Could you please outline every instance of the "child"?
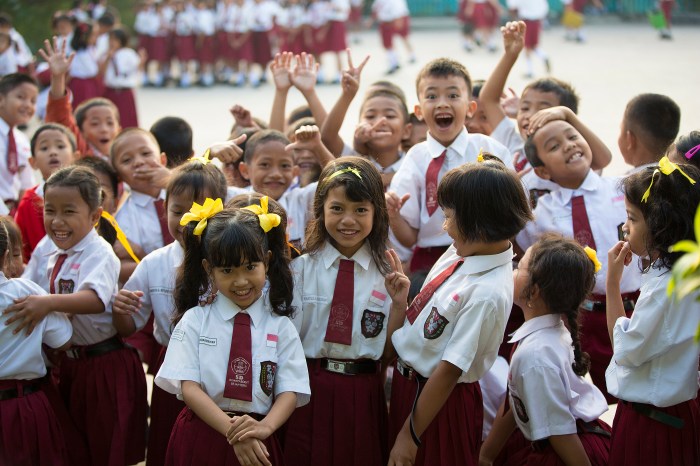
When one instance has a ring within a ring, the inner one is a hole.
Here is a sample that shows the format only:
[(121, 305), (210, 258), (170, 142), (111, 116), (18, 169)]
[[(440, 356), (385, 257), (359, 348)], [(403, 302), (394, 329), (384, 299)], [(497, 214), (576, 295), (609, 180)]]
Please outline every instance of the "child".
[[(607, 327), (613, 346), (613, 357), (606, 373), (606, 380), (611, 393), (620, 398), (614, 421), (609, 464), (629, 463), (648, 465), (664, 462), (676, 465), (694, 465), (700, 462), (698, 439), (700, 432), (700, 410), (695, 399), (698, 391), (697, 371), (700, 348), (694, 341), (694, 335), (700, 323), (700, 316), (697, 312), (698, 292), (692, 293), (683, 299), (667, 294), (671, 268), (683, 253), (671, 247), (681, 241), (693, 239), (693, 218), (700, 202), (700, 170), (690, 165), (676, 165), (665, 157), (660, 160), (658, 168), (647, 168), (625, 178), (623, 184), (628, 218), (623, 228), (625, 238), (610, 249), (606, 289), (610, 298), (607, 309)], [(648, 258), (649, 262), (644, 271), (640, 296), (631, 319), (625, 316), (622, 302), (618, 297), (623, 269), (632, 262), (632, 254)]]
[(347, 51), (347, 40), (346, 23), (348, 20), (350, 12), (350, 0), (328, 0), (329, 6), (327, 11), (328, 23), (328, 29), (326, 35), (326, 43), (325, 52), (335, 53), (337, 70), (331, 82), (338, 85), (341, 81), (342, 66), (341, 53)]
[(494, 363), (513, 301), (512, 268), (513, 248), (509, 240), (532, 218), (526, 196), (516, 175), (497, 161), (486, 161), (477, 164), (468, 163), (449, 171), (439, 185), (437, 199), (445, 214), (444, 228), (454, 243), (432, 268), (420, 293), (405, 312), (406, 319), (401, 328), (394, 333), (392, 342), (398, 356), (392, 388), (390, 418), (390, 441), (393, 446), (388, 464), (455, 464), (476, 465), (481, 442), (483, 404), (478, 382)]
[(74, 32), (74, 28), (75, 24), (74, 19), (68, 12), (59, 10), (54, 13), (51, 20), (53, 33), (57, 38), (57, 47), (62, 50), (65, 46), (65, 54), (68, 55), (73, 51), (71, 43)]
[[(498, 1), (494, 0), (469, 0), (464, 7), (464, 16), (469, 19), (474, 30), (473, 34), (475, 41), (478, 46), (485, 44), (489, 52), (496, 52), (496, 47), (494, 40), (494, 30), (499, 24), (503, 9)], [(467, 51), (471, 51), (471, 42), (465, 42), (465, 47)]]
[(165, 167), (165, 155), (161, 152), (155, 139), (151, 133), (139, 128), (131, 128), (120, 133), (115, 139), (110, 150), (110, 159), (120, 179), (131, 188), (127, 198), (122, 203), (115, 217), (129, 239), (143, 248), (146, 254), (171, 243), (174, 239), (168, 231), (165, 206), (165, 192), (149, 173), (159, 176), (168, 171)]
[[(301, 343), (291, 321), (292, 280), (286, 243), (279, 240), (284, 235), (270, 235), (271, 230), (279, 227), (280, 218), (258, 207), (259, 216), (247, 209), (229, 209), (222, 211), (221, 200), (207, 199), (203, 206), (195, 205), (183, 219), (184, 261), (178, 272), (175, 288), (175, 322), (164, 363), (154, 381), (159, 387), (182, 398), (188, 406), (180, 413), (171, 434), (166, 461), (167, 465), (195, 465), (282, 464), (281, 449), (275, 432), (288, 418), (295, 408), (308, 403), (310, 391)], [(219, 291), (212, 304), (198, 305), (201, 295), (213, 287)]]
[(196, 35), (196, 52), (199, 65), (199, 84), (204, 87), (211, 87), (214, 83), (214, 67), (217, 52), (215, 36), (216, 30), (216, 19), (214, 10), (210, 6), (210, 2), (203, 0), (196, 2), (197, 8), (195, 15), (194, 31)]
[(448, 247), (450, 243), (449, 236), (442, 229), (444, 217), (437, 207), (437, 188), (439, 180), (450, 169), (476, 159), (481, 150), (492, 153), (502, 159), (507, 165), (511, 165), (511, 156), (506, 148), (487, 136), (466, 133), (464, 124), (467, 117), (473, 115), (477, 105), (471, 101), (471, 79), (466, 68), (457, 62), (446, 58), (432, 60), (420, 72), (417, 79), (417, 90), (419, 102), (415, 109), (416, 115), (424, 120), (428, 127), (428, 138), (426, 142), (418, 144), (411, 149), (393, 179), (387, 193), (387, 200), (392, 230), (399, 242), (406, 247), (415, 248), (410, 271), (429, 269)]
[(314, 200), (313, 219), (308, 226), (303, 255), (292, 262), (295, 280), (294, 304), (297, 310), (293, 319), (301, 338), (308, 364), (313, 395), (309, 405), (295, 412), (289, 420), (285, 442), (285, 457), (287, 465), (322, 464), (345, 465), (385, 465), (387, 457), (386, 444), (387, 415), (383, 384), (388, 331), (391, 326), (390, 312), (395, 294), (388, 291), (384, 276), (392, 271), (385, 254), (388, 237), (388, 221), (379, 172), (367, 161), (358, 157), (345, 157), (327, 165), (322, 172)]
[(171, 116), (159, 118), (150, 128), (150, 132), (155, 138), (161, 151), (166, 154), (166, 166), (169, 168), (174, 168), (182, 164), (194, 155), (194, 150), (192, 145), (193, 133), (192, 128), (187, 121), (179, 117)]
[(393, 38), (396, 34), (401, 37), (409, 54), (409, 63), (416, 63), (416, 58), (408, 38), (410, 31), (410, 14), (406, 0), (374, 0), (372, 7), (372, 16), (379, 24), (379, 28), (382, 44), (387, 53), (388, 67), (386, 74), (389, 75), (394, 73), (399, 70), (400, 66), (398, 56), (393, 47)]
[(299, 0), (288, 0), (284, 3), (284, 7), (280, 13), (277, 24), (280, 28), (279, 33), (279, 52), (289, 52), (296, 55), (306, 51), (304, 46), (303, 27), (305, 19), (305, 14), (304, 7)]
[(109, 33), (109, 49), (108, 54), (105, 58), (104, 87), (105, 85), (103, 96), (113, 102), (117, 108), (120, 116), (120, 123), (123, 128), (138, 127), (138, 117), (136, 107), (134, 91), (141, 81), (141, 73), (142, 59), (134, 50), (128, 47), (129, 37), (128, 33), (122, 28), (116, 28)]
[(66, 56), (64, 48), (59, 48), (58, 42), (55, 37), (52, 45), (48, 40), (44, 40), (44, 49), (40, 49), (39, 53), (49, 65), (51, 76), (51, 83), (47, 109), (46, 121), (59, 123), (69, 128), (76, 138), (77, 148), (81, 156), (96, 156), (108, 160), (109, 149), (114, 139), (120, 130), (118, 109), (111, 101), (101, 98), (90, 99), (76, 109), (74, 116), (71, 111), (70, 96), (66, 91), (66, 78), (74, 55)]
[(252, 47), (252, 61), (251, 65), (258, 65), (249, 69), (249, 81), (252, 87), (258, 87), (260, 83), (266, 81), (265, 71), (272, 58), (271, 37), (275, 23), (275, 18), (279, 13), (279, 3), (272, 0), (254, 0), (250, 8), (249, 14), (251, 15), (250, 33), (250, 39)]
[(191, 62), (196, 60), (197, 56), (195, 48), (195, 24), (197, 16), (193, 5), (189, 2), (182, 1), (175, 4), (176, 11), (174, 19), (174, 43), (175, 57), (179, 62), (180, 66), (179, 68), (180, 78), (179, 87), (186, 88), (190, 86), (192, 81), (191, 77), (190, 68)]
[(24, 264), (22, 252), (23, 248), (22, 237), (19, 227), (11, 217), (7, 216), (0, 216), (0, 223), (7, 229), (10, 245), (7, 257), (4, 264), (5, 268), (4, 269), (7, 278), (17, 278), (23, 276)]
[(2, 76), (18, 72), (17, 59), (17, 55), (11, 38), (9, 34), (0, 31), (0, 76)]
[(110, 35), (114, 28), (117, 22), (114, 14), (110, 12), (107, 12), (96, 19), (96, 44), (95, 42), (96, 55), (99, 61), (103, 61), (110, 48)]
[(675, 163), (688, 163), (700, 168), (700, 131), (694, 130), (687, 134), (679, 137), (675, 144), (672, 145), (669, 149), (669, 159)]
[[(524, 251), (533, 244), (543, 232), (558, 232), (566, 237), (576, 239), (581, 245), (600, 250), (610, 249), (619, 239), (625, 216), (623, 201), (619, 185), (619, 178), (598, 176), (591, 168), (591, 149), (586, 140), (572, 125), (562, 120), (553, 120), (540, 127), (528, 140), (525, 146), (525, 152), (537, 175), (559, 185), (558, 189), (540, 199), (534, 212), (535, 220), (529, 223), (516, 237), (517, 244)], [(594, 383), (606, 396), (610, 404), (616, 401), (606, 390), (604, 374), (612, 355), (612, 348), (605, 332), (605, 318), (606, 295), (602, 279), (607, 269), (607, 259), (603, 256), (601, 270), (592, 294), (583, 305), (585, 312), (581, 312), (582, 334), (582, 349), (591, 355), (591, 377)], [(631, 314), (640, 284), (639, 270), (627, 269), (621, 287), (626, 311)]]
[(156, 62), (156, 69), (155, 78), (147, 84), (157, 87), (164, 87), (170, 76), (170, 70), (169, 66), (172, 58), (172, 52), (170, 44), (171, 38), (171, 31), (174, 12), (168, 3), (156, 2), (151, 14), (151, 19), (152, 25), (149, 29), (150, 37), (150, 47), (148, 55), (148, 60)]
[(526, 251), (513, 273), (514, 287), (514, 301), (525, 314), (525, 323), (512, 336), (511, 341), (517, 345), (511, 360), (508, 404), (501, 407), (500, 415), (480, 452), (480, 464), (491, 464), (508, 437), (517, 427), (533, 445), (516, 454), (527, 465), (585, 463), (603, 466), (608, 464), (610, 428), (597, 418), (608, 409), (604, 396), (598, 389), (583, 378), (590, 364), (589, 355), (581, 350), (577, 319), (580, 306), (593, 287), (597, 262), (594, 250), (585, 250), (576, 242), (551, 233), (542, 237)]
[(551, 74), (551, 64), (549, 59), (545, 52), (539, 46), (540, 32), (542, 28), (542, 23), (547, 17), (549, 10), (548, 2), (544, 0), (509, 0), (507, 3), (510, 10), (516, 11), (520, 23), (524, 24), (524, 41), (526, 64), (526, 72), (525, 77), (531, 79), (534, 75), (533, 64), (530, 56), (534, 52), (542, 61), (547, 74)]
[(38, 128), (32, 137), (30, 144), (32, 157), (28, 160), (32, 168), (41, 172), (43, 182), (26, 191), (18, 205), (15, 219), (21, 231), (23, 240), (23, 252), (25, 263), (29, 260), (32, 252), (38, 243), (45, 235), (43, 216), (43, 200), (44, 182), (57, 170), (71, 164), (78, 155), (75, 139), (70, 131), (62, 125), (53, 123), (47, 123)]
[[(60, 313), (51, 313), (38, 323), (31, 334), (17, 331), (16, 315), (4, 312), (0, 318), (0, 339), (3, 343), (0, 349), (0, 431), (0, 464), (66, 465), (67, 453), (62, 431), (53, 410), (41, 388), (41, 380), (47, 371), (43, 357), (42, 344), (56, 351), (65, 351), (70, 345), (72, 327), (67, 317)], [(26, 279), (8, 279), (5, 274), (11, 245), (6, 227), (0, 223), (0, 305), (3, 310), (11, 306), (15, 301), (30, 295), (41, 296), (47, 294), (39, 286)]]
[(622, 121), (618, 144), (621, 153), (626, 163), (633, 166), (632, 172), (652, 166), (656, 166), (678, 134), (681, 116), (681, 109), (669, 96), (647, 93), (638, 95), (628, 102)]
[[(175, 270), (181, 266), (184, 258), (182, 228), (179, 224), (182, 216), (195, 201), (202, 205), (207, 197), (220, 198), (226, 195), (226, 184), (224, 176), (214, 164), (191, 160), (174, 171), (166, 192), (167, 223), (169, 231), (176, 241), (146, 256), (138, 265), (129, 279), (116, 296), (113, 305), (113, 322), (122, 337), (128, 337), (145, 327), (150, 317), (154, 316), (153, 334), (160, 347), (160, 355), (153, 367), (149, 367), (149, 372), (156, 374), (161, 366), (172, 330), (171, 325), (175, 310), (172, 293), (175, 287)], [(158, 386), (154, 386), (151, 401), (151, 419), (146, 461), (150, 464), (164, 464), (168, 442), (173, 425), (184, 404)]]
[(70, 44), (74, 54), (69, 73), (70, 77), (68, 84), (72, 94), (72, 107), (74, 110), (83, 102), (91, 98), (101, 96), (103, 92), (101, 80), (99, 77), (99, 64), (97, 52), (95, 47), (96, 33), (90, 23), (80, 23), (75, 28)]
[(28, 162), (31, 155), (30, 143), (26, 136), (17, 126), (26, 125), (34, 115), (38, 89), (36, 81), (27, 75), (15, 73), (0, 78), (0, 155), (0, 188), (0, 198), (5, 204), (11, 215), (15, 212), (18, 200), (22, 198), (23, 190), (31, 188), (34, 184), (34, 177)]
[(71, 314), (73, 329), (72, 348), (61, 361), (59, 388), (73, 421), (87, 441), (92, 464), (133, 464), (143, 460), (145, 447), (146, 406), (146, 383), (142, 367), (135, 350), (125, 346), (112, 324), (111, 301), (117, 290), (119, 263), (110, 246), (97, 233), (94, 228), (102, 212), (99, 180), (86, 167), (66, 167), (56, 172), (46, 181), (44, 193), (45, 197), (44, 217), (47, 234), (58, 248), (50, 258), (46, 274), (49, 278), (49, 296), (28, 296), (15, 301), (8, 309), (23, 319), (16, 329), (31, 331), (35, 325), (49, 314), (61, 312)]

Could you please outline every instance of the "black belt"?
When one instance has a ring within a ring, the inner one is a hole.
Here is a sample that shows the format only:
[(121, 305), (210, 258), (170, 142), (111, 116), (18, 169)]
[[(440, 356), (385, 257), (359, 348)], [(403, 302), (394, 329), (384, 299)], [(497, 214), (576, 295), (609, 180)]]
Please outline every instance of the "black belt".
[(427, 382), (427, 378), (418, 373), (417, 371), (405, 363), (399, 358), (396, 362), (396, 371), (404, 377), (409, 380), (417, 380), (421, 383)]
[(74, 346), (65, 352), (67, 356), (72, 359), (84, 359), (99, 356), (117, 350), (124, 348), (125, 346), (120, 337), (116, 335), (104, 341), (92, 345), (82, 346)]
[(322, 358), (320, 359), (309, 359), (310, 362), (318, 361), (317, 363), (321, 369), (323, 369), (329, 372), (348, 375), (376, 374), (379, 370), (379, 362), (377, 361), (367, 359), (363, 360), (342, 360), (327, 358)]
[(14, 387), (0, 390), (0, 401), (18, 398), (37, 392), (41, 389), (41, 379), (34, 379), (32, 380), (4, 380), (0, 381), (0, 386), (7, 385), (14, 385)]
[(684, 426), (684, 420), (678, 417), (666, 413), (652, 405), (635, 402), (631, 402), (620, 400), (625, 404), (630, 406), (636, 412), (651, 419), (671, 427), (678, 429), (682, 429)]
[[(606, 312), (606, 295), (591, 295), (589, 299), (584, 300), (581, 307), (588, 311)], [(625, 293), (621, 295), (623, 303), (623, 307), (626, 312), (630, 312), (634, 310), (636, 302), (639, 296), (639, 291), (629, 293)]]
[[(577, 420), (576, 424), (577, 428), (577, 434), (584, 434), (588, 433), (598, 435), (609, 438), (611, 437), (611, 433), (604, 429), (595, 421), (589, 422), (585, 422), (581, 420)], [(535, 452), (540, 452), (547, 448), (550, 443), (548, 438), (538, 440), (531, 443), (531, 447)]]

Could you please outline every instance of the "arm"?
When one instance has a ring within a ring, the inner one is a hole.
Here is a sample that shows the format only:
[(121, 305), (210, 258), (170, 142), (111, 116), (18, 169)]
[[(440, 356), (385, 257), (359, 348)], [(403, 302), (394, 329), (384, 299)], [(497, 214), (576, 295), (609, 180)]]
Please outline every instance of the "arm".
[(136, 330), (136, 326), (132, 315), (137, 312), (141, 307), (141, 303), (140, 299), (143, 295), (143, 291), (130, 291), (122, 288), (117, 294), (114, 299), (112, 310), (112, 321), (120, 336), (125, 337), (131, 336)]
[(506, 116), (501, 106), (500, 100), (502, 95), (510, 72), (516, 61), (524, 45), (524, 38), (526, 26), (524, 22), (509, 22), (501, 29), (504, 43), (504, 53), (500, 60), (482, 88), (479, 97), (479, 102), (484, 112), (489, 123), (494, 127), (498, 125)]
[(230, 419), (202, 389), (199, 383), (186, 380), (182, 382), (182, 393), (183, 399), (189, 408), (201, 419), (208, 425), (225, 437), (230, 425)]
[(607, 323), (608, 331), (611, 342), (614, 348), (613, 333), (615, 322), (621, 317), (626, 317), (620, 291), (620, 282), (622, 275), (623, 268), (631, 262), (632, 258), (632, 253), (628, 242), (619, 241), (608, 253), (608, 267), (606, 281), (606, 305)]
[(387, 332), (385, 345), (381, 360), (383, 373), (396, 356), (395, 350), (391, 340), (393, 333), (402, 326), (405, 319), (405, 313), (407, 308), (408, 294), (410, 286), (410, 281), (403, 271), (401, 261), (397, 253), (393, 249), (389, 249), (385, 254), (390, 265), (392, 272), (385, 277), (385, 287), (392, 300), (387, 327)]
[(274, 129), (283, 132), (285, 131), (285, 124), (286, 104), (288, 92), (292, 84), (290, 79), (291, 69), (291, 62), (293, 55), (290, 51), (276, 54), (273, 61), (270, 65), (270, 69), (272, 73), (275, 86), (275, 91), (269, 124), (270, 129)]
[(480, 452), (479, 462), (480, 466), (484, 466), (491, 465), (517, 427), (513, 412), (510, 408), (505, 412), (505, 403), (503, 403), (499, 409), (489, 434), (482, 445)]
[(232, 444), (252, 438), (263, 440), (267, 438), (280, 428), (288, 419), (296, 408), (297, 396), (295, 392), (284, 392), (277, 397), (269, 412), (261, 421), (257, 421), (249, 416), (245, 416), (235, 417), (230, 420), (230, 426), (227, 432), (228, 443)]
[(579, 438), (578, 434), (569, 434), (565, 435), (554, 435), (549, 437), (549, 441), (555, 451), (562, 461), (568, 466), (590, 466), (591, 464), (584, 448)]
[(291, 76), (291, 82), (302, 94), (306, 100), (310, 108), (316, 124), (321, 128), (326, 118), (326, 112), (315, 90), (316, 79), (319, 66), (312, 55), (304, 53), (296, 56), (296, 66)]

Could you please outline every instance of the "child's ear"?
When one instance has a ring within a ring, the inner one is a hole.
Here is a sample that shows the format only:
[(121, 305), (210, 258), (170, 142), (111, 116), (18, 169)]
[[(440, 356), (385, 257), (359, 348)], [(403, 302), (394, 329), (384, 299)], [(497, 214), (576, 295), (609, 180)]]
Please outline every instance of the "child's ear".
[(419, 104), (416, 104), (414, 107), (414, 113), (418, 120), (423, 121), (423, 117), (421, 108)]
[(250, 177), (249, 168), (247, 164), (245, 162), (241, 161), (239, 164), (238, 168), (240, 173), (243, 178), (249, 181), (250, 181)]
[(637, 138), (635, 134), (631, 131), (627, 129), (624, 136), (626, 148), (628, 152), (633, 152), (636, 150), (637, 144)]
[(163, 152), (161, 152), (160, 157), (160, 164), (164, 166), (167, 166), (167, 157), (165, 153)]
[(34, 156), (30, 156), (28, 160), (31, 168), (33, 169), (31, 170), (36, 170), (36, 160)]
[(410, 139), (412, 134), (413, 124), (411, 123), (406, 123), (403, 128), (401, 140), (404, 141)]
[(478, 105), (476, 101), (472, 100), (468, 102), (466, 118), (472, 118), (477, 109)]
[(99, 221), (100, 220), (103, 209), (100, 205), (99, 207), (94, 210), (90, 215), (91, 215), (91, 221), (93, 225), (96, 225)]
[(211, 274), (211, 268), (207, 260), (206, 259), (202, 259), (202, 266), (205, 271), (207, 274)]
[(551, 175), (545, 166), (540, 166), (538, 167), (534, 167), (534, 171), (537, 176), (543, 179), (547, 180), (551, 180)]

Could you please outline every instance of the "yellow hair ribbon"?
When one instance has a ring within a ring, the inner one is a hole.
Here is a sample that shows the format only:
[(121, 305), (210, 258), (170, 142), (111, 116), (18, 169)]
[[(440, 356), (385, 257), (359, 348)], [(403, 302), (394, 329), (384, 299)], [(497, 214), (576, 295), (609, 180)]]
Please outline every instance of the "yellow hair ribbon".
[(602, 267), (602, 265), (598, 259), (596, 251), (588, 246), (585, 246), (584, 249), (585, 252), (594, 265), (594, 269), (595, 273), (599, 272)]
[(223, 211), (223, 201), (219, 198), (215, 199), (207, 198), (202, 206), (195, 202), (194, 202), (189, 212), (184, 214), (180, 222), (180, 226), (184, 226), (193, 221), (199, 221), (193, 233), (198, 236), (202, 234), (207, 225), (207, 220), (219, 212)]
[(481, 163), (484, 162), (483, 152), (483, 148), (481, 148), (477, 156), (477, 162)]
[(117, 239), (119, 242), (130, 256), (137, 264), (140, 263), (140, 259), (136, 256), (126, 236), (123, 231), (119, 226), (115, 218), (110, 214), (107, 211), (103, 210), (101, 214), (101, 217), (108, 221), (115, 230)]
[(210, 149), (207, 149), (204, 154), (205, 155), (199, 156), (194, 156), (187, 160), (195, 162), (193, 161), (199, 162), (203, 165), (205, 165), (211, 162), (210, 155)]
[(347, 173), (351, 173), (358, 177), (362, 181), (362, 177), (360, 172), (358, 168), (352, 167), (347, 167), (342, 169), (341, 169), (334, 172), (325, 179), (323, 183), (325, 184), (334, 178), (342, 174)]
[(277, 214), (268, 212), (268, 196), (263, 196), (260, 200), (260, 205), (255, 204), (242, 208), (251, 211), (257, 215), (262, 229), (266, 233), (281, 223), (281, 217)]
[(692, 184), (697, 183), (675, 163), (671, 161), (665, 155), (659, 162), (659, 167), (652, 175), (651, 181), (648, 188), (645, 192), (642, 197), (641, 202), (647, 202), (656, 176), (659, 173), (661, 173), (668, 176), (673, 172), (677, 170)]

